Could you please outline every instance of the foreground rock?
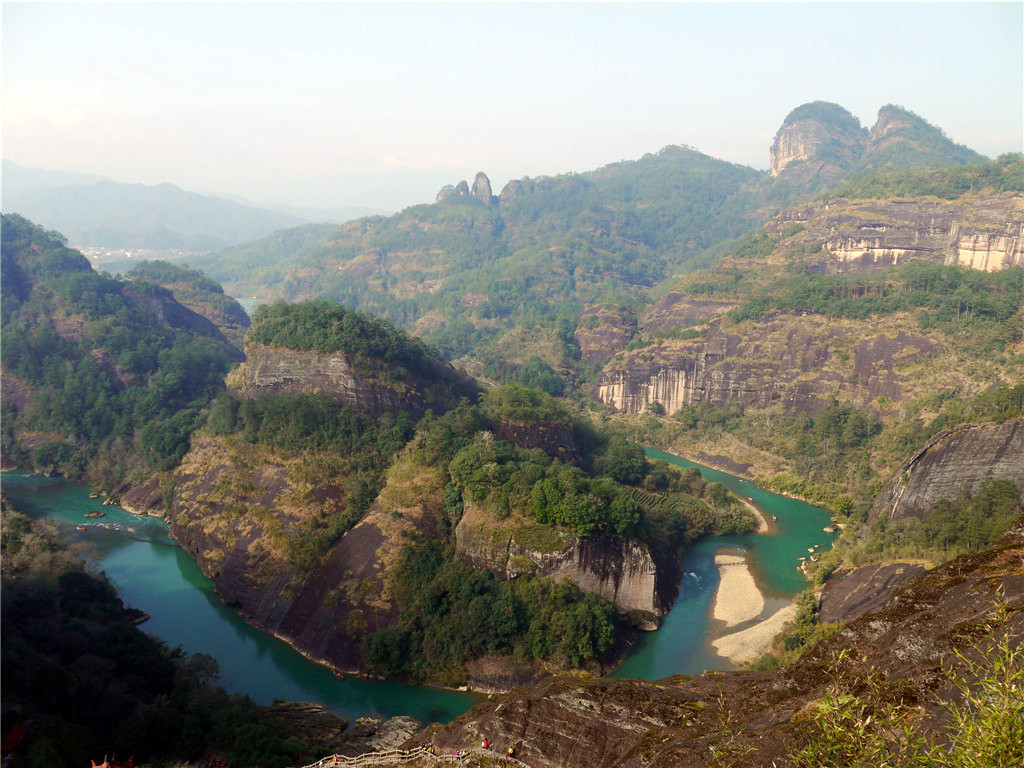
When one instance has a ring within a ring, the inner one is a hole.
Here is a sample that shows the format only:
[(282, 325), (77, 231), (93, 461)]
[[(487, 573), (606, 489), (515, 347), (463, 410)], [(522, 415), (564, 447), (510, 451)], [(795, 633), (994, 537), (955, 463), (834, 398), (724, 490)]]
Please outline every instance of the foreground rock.
[(888, 600), (894, 591), (906, 582), (924, 571), (925, 567), (920, 564), (897, 562), (893, 563), (878, 563), (849, 570), (841, 570), (831, 575), (825, 584), (819, 597), (818, 619), (824, 623), (834, 623), (849, 622), (869, 612), (880, 609)]
[(1024, 516), (996, 547), (983, 553), (961, 557), (912, 579), (878, 611), (861, 617), (778, 674), (741, 672), (678, 676), (652, 682), (561, 675), (482, 703), (448, 726), (432, 726), (406, 745), (433, 743), (440, 750), (464, 749), (486, 737), (499, 752), (514, 745), (517, 757), (535, 768), (675, 768), (726, 763), (737, 766), (762, 766), (781, 763), (805, 745), (810, 738), (805, 719), (808, 705), (820, 699), (830, 682), (854, 689), (870, 675), (899, 685), (902, 699), (921, 708), (920, 729), (934, 729), (941, 721), (942, 701), (957, 696), (941, 665), (959, 665), (955, 652), (972, 653), (989, 639), (1009, 631), (1019, 644), (1024, 628)]

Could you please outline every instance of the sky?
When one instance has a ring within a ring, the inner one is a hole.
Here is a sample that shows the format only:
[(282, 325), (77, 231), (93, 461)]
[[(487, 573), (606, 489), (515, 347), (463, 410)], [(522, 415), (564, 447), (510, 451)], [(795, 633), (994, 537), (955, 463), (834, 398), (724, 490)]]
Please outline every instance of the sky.
[(487, 172), (496, 195), (509, 179), (591, 170), (619, 160), (632, 160), (671, 144), (686, 145), (717, 158), (766, 170), (773, 137), (790, 110), (814, 99), (839, 103), (869, 128), (884, 104), (905, 106), (954, 139), (990, 157), (1024, 149), (1024, 3), (429, 3), (15, 3), (2, 5), (2, 157), (24, 166), (96, 174), (131, 183), (173, 183), (188, 190), (298, 206), (365, 206), (392, 211), (433, 200), (440, 187)]

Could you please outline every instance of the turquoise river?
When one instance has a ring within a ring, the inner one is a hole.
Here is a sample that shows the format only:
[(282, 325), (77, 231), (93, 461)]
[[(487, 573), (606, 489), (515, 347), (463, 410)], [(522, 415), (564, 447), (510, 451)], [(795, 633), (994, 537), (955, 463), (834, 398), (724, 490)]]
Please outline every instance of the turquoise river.
[[(59, 479), (11, 471), (2, 476), (3, 491), (15, 507), (35, 517), (47, 517), (68, 528), (68, 536), (86, 546), (88, 554), (114, 584), (125, 603), (152, 616), (141, 628), (188, 653), (207, 653), (219, 662), (222, 685), (231, 692), (245, 694), (264, 704), (280, 699), (319, 702), (350, 719), (369, 714), (385, 717), (406, 713), (424, 721), (448, 722), (483, 698), (474, 694), (351, 677), (339, 680), (329, 670), (311, 662), (283, 642), (244, 623), (236, 609), (223, 604), (195, 562), (168, 535), (164, 521), (135, 516), (115, 506), (102, 507), (105, 517), (85, 520), (84, 513), (101, 508), (84, 486)], [(680, 597), (658, 631), (645, 634), (614, 676), (656, 679), (677, 673), (730, 668), (729, 663), (714, 655), (707, 642), (715, 629), (710, 614), (718, 579), (714, 553), (722, 548), (749, 550), (753, 575), (767, 598), (766, 613), (780, 606), (807, 585), (795, 566), (810, 546), (828, 544), (832, 537), (821, 530), (830, 521), (827, 513), (804, 503), (761, 490), (752, 483), (648, 448), (648, 455), (681, 466), (698, 466), (707, 481), (718, 481), (778, 519), (771, 534), (705, 538), (684, 555)]]

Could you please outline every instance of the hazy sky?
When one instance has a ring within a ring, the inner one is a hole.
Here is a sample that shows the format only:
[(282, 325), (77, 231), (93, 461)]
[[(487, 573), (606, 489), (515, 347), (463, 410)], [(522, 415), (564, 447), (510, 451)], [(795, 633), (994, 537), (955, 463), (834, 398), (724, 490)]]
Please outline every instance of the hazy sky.
[(1021, 2), (952, 4), (942, 3), (586, 3), (444, 4), (270, 3), (3, 3), (3, 156), (21, 165), (101, 174), (127, 182), (170, 183), (204, 193), (229, 193), (299, 205), (364, 205), (394, 210), (433, 199), (438, 188), (486, 171), (496, 194), (509, 179), (588, 170), (675, 144), (687, 144), (709, 155), (762, 169), (768, 166), (768, 149), (786, 113), (809, 100), (841, 103), (870, 128), (884, 103), (903, 105), (944, 130), (950, 138), (990, 156), (1021, 150), (1024, 127), (1024, 20)]

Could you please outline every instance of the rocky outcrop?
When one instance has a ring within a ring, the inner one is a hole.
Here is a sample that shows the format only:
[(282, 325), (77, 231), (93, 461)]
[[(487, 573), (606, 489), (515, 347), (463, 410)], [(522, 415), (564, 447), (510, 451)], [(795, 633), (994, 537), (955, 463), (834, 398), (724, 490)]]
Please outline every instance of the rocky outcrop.
[(647, 545), (635, 541), (575, 536), (569, 532), (526, 521), (515, 515), (501, 522), (474, 505), (468, 505), (456, 530), (456, 543), (458, 555), (476, 567), (489, 569), (497, 578), (510, 579), (528, 573), (546, 576), (557, 581), (567, 579), (584, 591), (599, 594), (612, 602), (622, 611), (642, 611), (658, 615), (666, 613), (673, 596), (667, 594)]
[[(835, 323), (822, 316), (778, 312), (733, 333), (723, 331), (721, 322), (713, 319), (704, 339), (668, 340), (626, 353), (605, 367), (592, 390), (592, 398), (625, 413), (643, 413), (657, 403), (669, 414), (687, 405), (705, 401), (719, 406), (732, 401), (762, 409), (781, 403), (788, 410), (817, 412), (837, 391), (864, 403), (883, 395), (897, 402), (903, 398), (903, 368), (940, 352), (940, 343), (923, 335), (901, 333), (891, 337), (864, 323)], [(852, 360), (849, 351), (852, 346), (856, 351)]]
[(499, 196), (500, 203), (507, 203), (520, 197), (526, 191), (522, 180), (513, 179), (506, 183)]
[(788, 115), (776, 135), (770, 151), (770, 172), (772, 177), (792, 184), (803, 185), (807, 191), (837, 183), (855, 172), (891, 166), (917, 166), (956, 165), (982, 159), (977, 153), (948, 139), (941, 131), (910, 111), (892, 104), (883, 106), (870, 133), (864, 130), (856, 118), (839, 105), (819, 101), (801, 105)]
[(326, 460), (310, 452), (285, 459), (257, 446), (244, 445), (231, 439), (200, 435), (176, 472), (173, 501), (169, 515), (171, 534), (196, 561), (223, 601), (238, 606), (244, 620), (285, 640), (309, 658), (337, 669), (358, 670), (362, 636), (397, 622), (398, 610), (388, 593), (388, 575), (410, 534), (435, 535), (432, 511), (421, 506), (405, 509), (398, 516), (378, 502), (309, 571), (299, 572), (288, 555), (288, 538), (309, 527), (311, 520), (336, 518), (346, 512), (346, 475), (340, 475), (334, 484), (303, 481), (305, 463)]
[(492, 203), (492, 194), (490, 182), (487, 176), (482, 172), (478, 172), (475, 177), (473, 185), (470, 194), (474, 198), (488, 205)]
[(944, 702), (960, 698), (943, 665), (956, 675), (970, 675), (961, 652), (970, 656), (1006, 631), (1019, 639), (1024, 633), (1024, 521), (1022, 517), (995, 549), (965, 557), (921, 574), (905, 584), (880, 610), (863, 616), (777, 674), (708, 672), (698, 676), (676, 676), (653, 682), (563, 674), (504, 695), (493, 696), (447, 726), (435, 726), (418, 735), (406, 745), (433, 744), (438, 753), (465, 749), (486, 737), (499, 753), (512, 745), (517, 758), (533, 768), (679, 768), (725, 764), (749, 768), (785, 763), (814, 737), (807, 716), (831, 686), (863, 697), (869, 681), (881, 682), (914, 712), (907, 722), (929, 736), (944, 725)]
[(861, 200), (840, 199), (796, 206), (780, 214), (765, 230), (772, 235), (796, 224), (804, 228), (798, 239), (802, 244), (821, 244), (830, 257), (819, 265), (823, 271), (844, 272), (886, 268), (911, 261), (927, 261), (943, 264), (953, 264), (990, 271), (1024, 265), (1024, 194), (1006, 193), (986, 196), (974, 195), (952, 200), (928, 198)]
[(639, 329), (643, 335), (679, 329), (686, 329), (705, 324), (736, 306), (735, 302), (696, 299), (675, 291), (670, 291), (657, 300), (652, 306), (643, 313)]
[(1024, 419), (1014, 419), (999, 424), (969, 425), (942, 432), (903, 464), (877, 498), (869, 518), (871, 522), (881, 517), (895, 520), (910, 517), (923, 518), (940, 499), (955, 499), (962, 491), (972, 495), (989, 479), (1004, 479), (1013, 482), (1021, 493), (1021, 500), (1024, 504)]
[(782, 177), (799, 182), (839, 177), (852, 168), (863, 153), (867, 143), (867, 137), (858, 120), (846, 110), (838, 105), (824, 102), (814, 102), (797, 108), (788, 115), (775, 137), (770, 150), (770, 172), (773, 179)]
[(623, 348), (635, 334), (637, 330), (637, 315), (631, 308), (614, 305), (597, 305), (586, 309), (580, 317), (575, 334), (575, 338), (580, 349), (580, 355), (585, 362), (603, 364)]
[(268, 395), (322, 394), (343, 405), (350, 405), (375, 415), (405, 411), (419, 419), (429, 407), (438, 412), (446, 410), (461, 397), (474, 397), (479, 391), (476, 384), (439, 360), (431, 360), (424, 371), (407, 371), (399, 376), (370, 361), (343, 352), (323, 353), (311, 351), (299, 351), (250, 343), (246, 348), (247, 362), (234, 371), (228, 383), (240, 396), (251, 398)]
[(828, 578), (819, 596), (818, 607), (818, 620), (824, 623), (843, 623), (852, 621), (867, 613), (882, 608), (897, 588), (925, 570), (924, 564), (896, 562), (892, 563), (878, 563), (857, 568), (837, 571)]
[(465, 180), (460, 181), (456, 186), (446, 185), (439, 190), (435, 197), (435, 202), (439, 202), (451, 196), (460, 197), (469, 196), (488, 205), (493, 202), (491, 185), (489, 179), (485, 173), (477, 172), (471, 189)]

